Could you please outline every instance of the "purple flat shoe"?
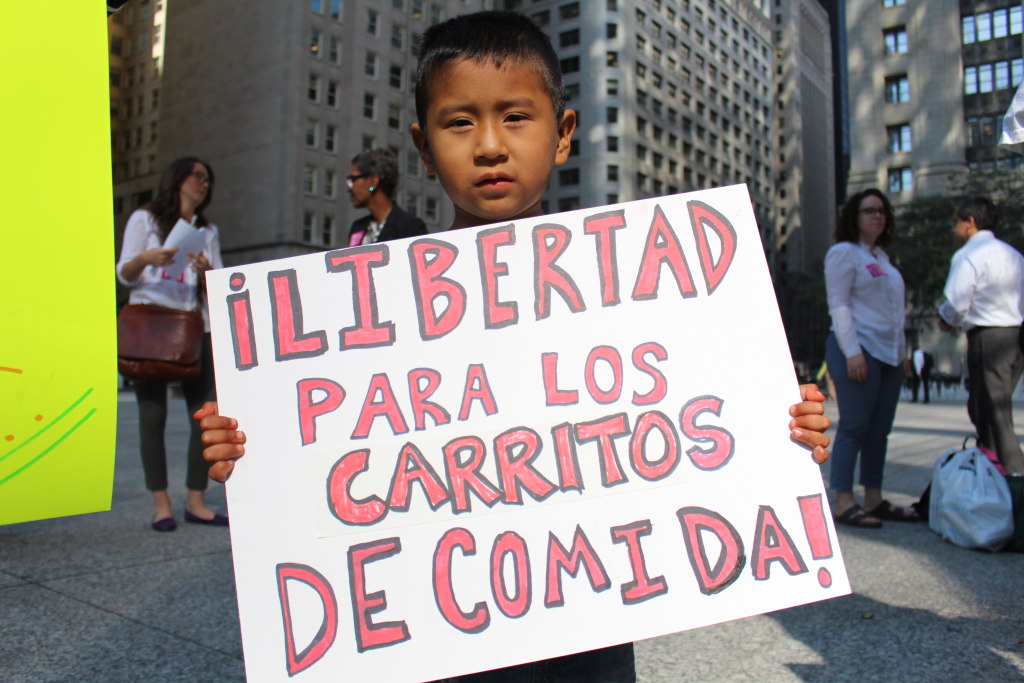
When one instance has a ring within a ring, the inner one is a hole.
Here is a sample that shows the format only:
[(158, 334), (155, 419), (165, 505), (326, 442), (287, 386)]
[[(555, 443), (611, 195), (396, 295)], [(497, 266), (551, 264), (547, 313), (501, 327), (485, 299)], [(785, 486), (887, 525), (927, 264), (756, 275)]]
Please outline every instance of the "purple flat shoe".
[(156, 531), (165, 532), (174, 531), (177, 527), (176, 520), (172, 517), (167, 517), (151, 522), (151, 528)]
[(229, 518), (225, 515), (216, 513), (212, 519), (205, 519), (193, 514), (187, 510), (185, 510), (184, 517), (185, 521), (191, 523), (225, 527), (229, 526)]

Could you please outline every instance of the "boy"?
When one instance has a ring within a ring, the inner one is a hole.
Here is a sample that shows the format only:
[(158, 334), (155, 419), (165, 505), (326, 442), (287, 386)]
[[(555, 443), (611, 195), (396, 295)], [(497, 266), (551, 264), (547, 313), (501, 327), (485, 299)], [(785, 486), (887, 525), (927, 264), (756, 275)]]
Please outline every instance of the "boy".
[[(543, 215), (540, 203), (553, 168), (566, 162), (576, 122), (575, 112), (565, 108), (565, 96), (557, 58), (546, 36), (525, 16), (507, 12), (485, 12), (457, 17), (429, 29), (424, 35), (416, 85), (417, 122), (410, 129), (426, 170), (436, 175), (456, 208), (452, 230)], [(635, 681), (632, 643), (456, 678), (448, 682), (468, 683), (534, 681)], [(216, 404), (209, 404), (195, 414), (203, 429), (204, 455), (211, 464), (210, 477), (223, 482), (243, 450), (244, 436), (233, 419), (216, 415)], [(812, 448), (814, 459), (821, 464), (827, 457), (828, 437), (823, 433), (830, 423), (823, 413), (824, 398), (813, 384), (801, 386), (802, 402), (790, 407), (792, 438)]]

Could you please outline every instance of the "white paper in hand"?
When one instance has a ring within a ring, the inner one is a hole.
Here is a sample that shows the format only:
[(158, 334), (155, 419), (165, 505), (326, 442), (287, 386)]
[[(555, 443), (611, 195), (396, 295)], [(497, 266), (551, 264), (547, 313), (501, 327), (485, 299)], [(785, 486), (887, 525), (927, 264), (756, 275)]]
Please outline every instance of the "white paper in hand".
[(181, 274), (189, 265), (188, 253), (199, 254), (207, 244), (209, 231), (207, 228), (196, 228), (183, 219), (179, 219), (165, 241), (163, 246), (169, 248), (177, 248), (173, 262), (164, 269), (167, 274), (173, 278)]

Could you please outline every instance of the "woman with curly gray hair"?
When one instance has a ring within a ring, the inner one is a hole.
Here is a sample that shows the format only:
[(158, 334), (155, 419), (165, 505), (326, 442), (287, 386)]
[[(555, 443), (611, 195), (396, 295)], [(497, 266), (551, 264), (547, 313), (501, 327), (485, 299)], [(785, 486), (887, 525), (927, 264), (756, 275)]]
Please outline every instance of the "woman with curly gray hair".
[(363, 150), (352, 159), (350, 170), (346, 181), (351, 202), (354, 208), (367, 208), (370, 214), (354, 221), (350, 229), (347, 246), (354, 246), (426, 234), (426, 227), (422, 220), (396, 207), (393, 197), (399, 178), (398, 166), (394, 153), (386, 149)]

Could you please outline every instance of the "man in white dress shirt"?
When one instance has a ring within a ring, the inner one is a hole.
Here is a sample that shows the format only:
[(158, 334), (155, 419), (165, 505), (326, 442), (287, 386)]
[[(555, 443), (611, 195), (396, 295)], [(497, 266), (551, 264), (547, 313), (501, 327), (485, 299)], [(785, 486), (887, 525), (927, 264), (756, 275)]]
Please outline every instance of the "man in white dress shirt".
[(994, 450), (1009, 473), (1024, 473), (1024, 460), (1014, 429), (1012, 415), (1012, 395), (1024, 369), (1024, 357), (1017, 342), (1024, 313), (1024, 256), (1010, 245), (996, 238), (992, 231), (996, 222), (995, 206), (988, 198), (977, 197), (960, 202), (954, 213), (954, 237), (961, 247), (953, 256), (944, 292), (945, 300), (939, 310), (942, 329), (958, 328), (966, 331), (968, 339), (967, 362), (968, 413), (977, 430), (980, 444)]

